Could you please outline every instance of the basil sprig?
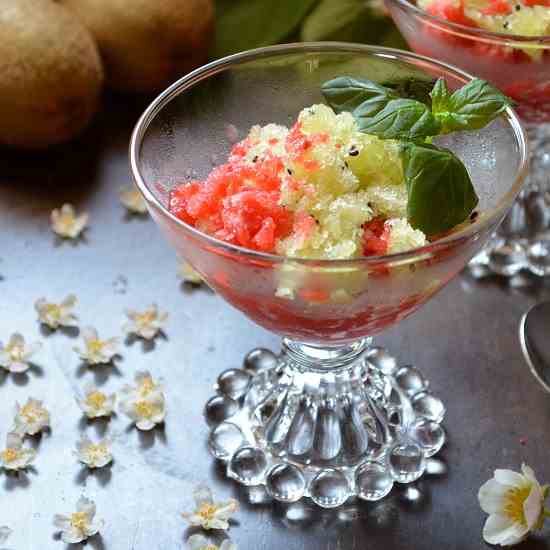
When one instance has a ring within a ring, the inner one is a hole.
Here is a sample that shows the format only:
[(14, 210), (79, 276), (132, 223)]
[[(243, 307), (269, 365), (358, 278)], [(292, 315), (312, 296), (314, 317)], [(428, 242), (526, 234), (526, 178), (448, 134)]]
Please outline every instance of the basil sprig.
[[(462, 161), (450, 151), (432, 144), (432, 137), (460, 130), (478, 130), (500, 115), (512, 103), (510, 99), (482, 79), (474, 79), (451, 94), (444, 79), (438, 79), (428, 96), (424, 93), (414, 97), (398, 88), (378, 84), (368, 80), (349, 77), (339, 77), (324, 83), (321, 90), (326, 100), (336, 112), (351, 111), (361, 132), (378, 136), (382, 139), (398, 139), (403, 143), (401, 156), (405, 181), (408, 193), (407, 218), (412, 227), (419, 229), (429, 236), (447, 231), (466, 220), (478, 203), (478, 198), (467, 170)], [(421, 90), (426, 88), (424, 81)]]
[(440, 77), (431, 93), (432, 101), (432, 111), (441, 124), (441, 133), (448, 133), (460, 130), (474, 130), (482, 128), (499, 115), (508, 107), (513, 105), (513, 102), (498, 90), (483, 80), (475, 79), (451, 94), (448, 90), (445, 81)]

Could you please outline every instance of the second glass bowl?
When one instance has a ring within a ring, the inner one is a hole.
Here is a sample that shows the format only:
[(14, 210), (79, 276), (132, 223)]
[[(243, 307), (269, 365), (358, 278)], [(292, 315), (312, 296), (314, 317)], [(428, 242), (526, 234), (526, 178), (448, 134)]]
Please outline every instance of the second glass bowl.
[(494, 84), (517, 102), (517, 109), (528, 130), (532, 152), (528, 182), (509, 215), (485, 250), (472, 261), (473, 275), (482, 276), (492, 273), (508, 277), (514, 276), (525, 270), (540, 277), (550, 275), (550, 36), (519, 36), (492, 32), (456, 23), (434, 16), (419, 8), (412, 0), (385, 0), (386, 5), (399, 29), (415, 52), (450, 63)]

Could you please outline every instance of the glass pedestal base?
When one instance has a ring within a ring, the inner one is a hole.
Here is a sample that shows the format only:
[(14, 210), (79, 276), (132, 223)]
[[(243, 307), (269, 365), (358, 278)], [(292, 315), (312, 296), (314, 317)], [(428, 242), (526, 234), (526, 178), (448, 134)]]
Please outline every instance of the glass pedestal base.
[(481, 278), (491, 275), (513, 277), (523, 271), (539, 277), (550, 276), (550, 123), (528, 125), (527, 129), (532, 149), (529, 174), (524, 188), (496, 233), (483, 249), (470, 263), (470, 271), (474, 277)]
[(267, 493), (275, 500), (288, 503), (308, 497), (323, 508), (336, 508), (353, 496), (368, 501), (379, 501), (391, 491), (394, 483), (412, 483), (424, 474), (427, 458), (436, 454), (445, 442), (445, 432), (441, 425), (445, 412), (443, 402), (428, 390), (428, 382), (414, 366), (402, 366), (382, 348), (372, 346), (366, 339), (356, 344), (340, 363), (331, 356), (331, 369), (325, 367), (326, 361), (319, 352), (318, 369), (309, 361), (302, 361), (299, 350), (293, 350), (292, 343), (285, 342), (282, 353), (277, 356), (266, 349), (255, 349), (245, 357), (243, 368), (226, 370), (218, 376), (217, 394), (206, 403), (205, 415), (210, 427), (209, 448), (212, 455), (226, 464), (228, 476), (246, 486), (265, 485)]

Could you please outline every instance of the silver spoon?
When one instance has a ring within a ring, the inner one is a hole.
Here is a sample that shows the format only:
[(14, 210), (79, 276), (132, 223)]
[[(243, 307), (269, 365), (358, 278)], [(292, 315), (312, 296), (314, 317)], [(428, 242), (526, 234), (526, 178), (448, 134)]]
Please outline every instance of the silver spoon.
[(528, 310), (523, 316), (520, 323), (519, 333), (520, 341), (523, 353), (529, 367), (533, 375), (545, 390), (550, 394), (550, 301), (546, 301), (535, 305)]

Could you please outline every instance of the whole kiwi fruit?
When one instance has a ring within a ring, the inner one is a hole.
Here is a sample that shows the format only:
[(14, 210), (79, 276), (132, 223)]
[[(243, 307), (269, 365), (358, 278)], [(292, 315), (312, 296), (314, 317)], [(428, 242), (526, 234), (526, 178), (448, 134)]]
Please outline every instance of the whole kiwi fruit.
[(74, 13), (92, 33), (97, 42), (105, 65), (108, 85), (120, 91), (147, 93), (159, 91), (192, 69), (206, 61), (213, 36), (214, 9), (212, 0), (59, 0), (63, 5)]
[(95, 41), (85, 26), (67, 9), (51, 0), (2, 0), (0, 7), (0, 119), (0, 144), (31, 149), (38, 149), (69, 140), (86, 126), (97, 109), (100, 98), (103, 80), (103, 67)]

